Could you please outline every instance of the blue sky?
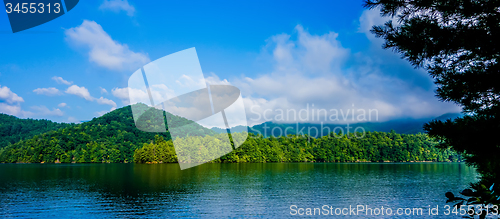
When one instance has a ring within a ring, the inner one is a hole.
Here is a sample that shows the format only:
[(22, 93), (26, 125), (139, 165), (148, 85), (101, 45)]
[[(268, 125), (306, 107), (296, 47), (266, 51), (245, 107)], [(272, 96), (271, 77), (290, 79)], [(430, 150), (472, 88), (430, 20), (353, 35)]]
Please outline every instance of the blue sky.
[(123, 91), (131, 74), (146, 63), (187, 48), (195, 47), (205, 78), (214, 83), (230, 83), (241, 89), (250, 124), (263, 122), (263, 118), (257, 119), (256, 114), (267, 112), (267, 118), (275, 118), (280, 109), (302, 109), (308, 106), (324, 109), (378, 109), (381, 120), (404, 118), (428, 118), (450, 112), (459, 112), (460, 108), (450, 103), (442, 103), (434, 95), (435, 88), (431, 79), (424, 70), (415, 69), (394, 53), (381, 49), (382, 41), (373, 37), (368, 31), (373, 24), (382, 24), (385, 20), (375, 11), (365, 11), (361, 1), (139, 1), (98, 0), (94, 1), (82, 1), (70, 12), (52, 21), (28, 30), (12, 34), (6, 12), (0, 12), (0, 112), (24, 118), (45, 118), (60, 122), (86, 121), (127, 104), (127, 98)]

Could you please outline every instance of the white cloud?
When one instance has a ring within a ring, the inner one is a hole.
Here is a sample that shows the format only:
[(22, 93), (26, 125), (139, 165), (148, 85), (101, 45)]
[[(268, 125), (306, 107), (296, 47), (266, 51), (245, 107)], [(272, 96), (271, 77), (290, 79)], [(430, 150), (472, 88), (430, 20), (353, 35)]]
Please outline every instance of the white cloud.
[(205, 78), (206, 83), (210, 85), (231, 85), (231, 84), (227, 79), (221, 80), (216, 74), (212, 72), (209, 77)]
[[(111, 94), (116, 97), (120, 99), (124, 105), (131, 105), (130, 100), (134, 100), (132, 104), (139, 102), (150, 104), (150, 98), (148, 93), (145, 87), (142, 89), (130, 88), (124, 87), (126, 88), (114, 88), (111, 90)], [(187, 76), (182, 76), (182, 81), (179, 80), (175, 83), (182, 85), (189, 84), (196, 84), (203, 83), (203, 87), (205, 84), (220, 85), (230, 85), (230, 82), (225, 79), (221, 80), (216, 74), (212, 73), (202, 82), (195, 81), (191, 78)], [(152, 96), (154, 100), (168, 100), (176, 96), (174, 91), (163, 84), (153, 84), (150, 90)], [(155, 102), (156, 105), (161, 104)]]
[(19, 116), (17, 117), (23, 116), (24, 113), (23, 112), (21, 109), (21, 106), (18, 104), (14, 105), (10, 105), (5, 103), (0, 102), (0, 113), (9, 114), (7, 115)]
[(124, 105), (129, 105), (130, 99), (129, 101), (129, 96), (128, 89), (130, 88), (113, 88), (111, 92), (113, 96), (114, 96), (120, 99)]
[(51, 78), (53, 79), (52, 80), (56, 81), (59, 85), (60, 84), (70, 85), (74, 82), (70, 82), (63, 79), (62, 77), (55, 76)]
[[(421, 118), (433, 117), (450, 112), (460, 112), (459, 108), (453, 104), (440, 102), (435, 97), (431, 79), (420, 70), (416, 70), (398, 56), (381, 51), (381, 43), (371, 47), (376, 49), (361, 53), (352, 54), (349, 50), (343, 47), (337, 38), (338, 34), (331, 32), (321, 35), (313, 35), (300, 26), (296, 26), (294, 35), (281, 34), (271, 37), (265, 48), (263, 57), (271, 57), (274, 67), (266, 74), (254, 77), (247, 77), (237, 78), (230, 82), (242, 90), (248, 119), (251, 124), (260, 123), (267, 120), (279, 120), (283, 122), (292, 122), (293, 118), (282, 118), (278, 116), (282, 111), (293, 110), (297, 112), (302, 109), (309, 107), (309, 111), (322, 109), (344, 111), (356, 109), (374, 109), (378, 111), (380, 121), (404, 117)], [(300, 122), (321, 122), (316, 118)], [(328, 120), (324, 122), (339, 123), (343, 121), (332, 121)], [(360, 28), (373, 25), (363, 23)], [(346, 67), (348, 61), (354, 63)], [(263, 119), (264, 113), (269, 118)]]
[(126, 44), (120, 44), (119, 42), (115, 41), (103, 30), (102, 26), (93, 21), (84, 20), (80, 26), (69, 29), (65, 31), (67, 41), (71, 44), (78, 46), (82, 46), (88, 48), (89, 61), (93, 62), (102, 67), (113, 70), (135, 70), (141, 66), (149, 62), (150, 60), (147, 54), (134, 52), (130, 50)]
[(378, 26), (383, 25), (390, 20), (392, 21), (392, 25), (395, 27), (400, 26), (397, 16), (401, 14), (398, 11), (397, 14), (393, 19), (389, 16), (382, 16), (379, 10), (365, 10), (362, 14), (359, 19), (359, 25), (358, 32), (363, 33), (365, 34), (367, 38), (371, 41), (379, 41), (376, 43), (381, 44), (384, 42), (383, 39), (378, 38), (373, 34), (370, 31), (374, 25)]
[(0, 84), (0, 101), (4, 101), (10, 104), (24, 102), (24, 99), (11, 91), (7, 86), (3, 86), (3, 88)]
[(370, 31), (374, 25), (379, 25), (383, 24), (389, 20), (391, 20), (387, 17), (382, 17), (379, 10), (365, 10), (360, 17), (359, 21), (360, 25), (358, 29), (359, 32), (366, 34), (367, 38), (375, 39), (375, 35), (370, 32)]
[(77, 124), (82, 122), (77, 119), (78, 118), (72, 117), (71, 116), (69, 117), (64, 121), (62, 122), (69, 123), (75, 123)]
[(102, 116), (110, 111), (99, 111), (95, 113), (98, 117)]
[(114, 108), (118, 107), (117, 106), (117, 104), (112, 100), (105, 98), (101, 97), (98, 99), (96, 99), (97, 103), (104, 105), (109, 105), (113, 107)]
[(45, 95), (50, 96), (60, 95), (61, 93), (58, 89), (53, 87), (48, 87), (50, 88), (38, 88), (32, 91), (35, 92), (37, 94)]
[[(4, 87), (0, 86), (0, 112), (3, 113), (23, 118), (29, 117), (40, 116), (61, 116), (64, 114), (61, 110), (57, 108), (50, 110), (44, 106), (35, 106), (31, 107), (31, 111), (26, 111), (22, 110), (20, 103), (25, 101), (20, 97), (16, 94), (11, 91), (8, 87), (4, 86)], [(45, 94), (46, 90), (42, 89), (38, 91)], [(50, 92), (54, 92), (50, 89), (46, 89)], [(34, 92), (38, 93), (37, 88)]]
[(66, 93), (75, 95), (83, 98), (89, 101), (91, 101), (94, 99), (90, 94), (88, 90), (84, 86), (80, 87), (76, 85), (72, 85), (65, 91)]
[[(87, 100), (88, 101), (95, 101), (99, 104), (104, 105), (108, 105), (112, 107), (110, 111), (114, 110), (117, 108), (117, 104), (112, 100), (103, 97), (97, 98), (92, 97), (89, 92), (87, 88), (83, 87), (84, 86), (80, 87), (76, 85), (71, 85), (65, 92), (69, 94), (75, 95), (83, 98)], [(65, 107), (67, 103), (61, 103), (57, 106), (61, 107)]]
[(59, 105), (57, 106), (62, 108), (67, 106), (67, 104), (63, 102), (64, 103), (57, 104)]
[(118, 12), (123, 11), (127, 12), (128, 17), (129, 16), (133, 16), (135, 11), (135, 8), (129, 4), (127, 0), (106, 0), (100, 5), (99, 9), (102, 10), (110, 10), (114, 12)]
[(52, 110), (48, 109), (47, 107), (42, 105), (43, 106), (33, 106), (30, 108), (34, 111), (33, 113), (37, 115), (44, 116), (63, 116), (64, 114), (60, 109), (56, 108)]
[(101, 94), (105, 94), (103, 93), (107, 94), (109, 92), (104, 88), (100, 87), (100, 90)]
[(105, 114), (115, 110), (116, 108), (117, 107), (112, 107), (110, 110), (106, 111), (107, 110), (95, 112), (95, 116), (96, 115), (99, 117), (104, 115)]
[(137, 89), (133, 88), (115, 88), (113, 89), (112, 90), (112, 94), (116, 97), (120, 99), (124, 105), (130, 105), (130, 99), (134, 100), (136, 101), (131, 104), (134, 104), (138, 102), (146, 103), (149, 105), (150, 100), (149, 95), (146, 90)]
[[(154, 101), (155, 100), (160, 100), (165, 101), (175, 97), (175, 95), (174, 91), (163, 84), (154, 84), (156, 85), (151, 85), (150, 92), (151, 90), (151, 95)], [(133, 93), (132, 93), (132, 95), (137, 95)], [(159, 103), (154, 103), (157, 104), (161, 104)], [(142, 94), (143, 93), (139, 94), (142, 95)]]
[[(198, 88), (206, 86), (206, 81), (201, 77), (197, 78), (193, 78), (193, 76), (191, 76), (183, 74), (184, 75), (180, 76), (176, 81), (175, 79), (176, 84), (180, 87), (187, 88)], [(162, 84), (162, 85), (166, 86), (167, 85)]]
[[(450, 112), (459, 112), (461, 108), (451, 103), (442, 103), (434, 95), (435, 86), (425, 71), (414, 68), (391, 51), (381, 49), (382, 41), (373, 37), (369, 30), (373, 25), (385, 22), (385, 18), (371, 12), (364, 12), (360, 19), (359, 33), (365, 33), (371, 45), (365, 51), (353, 53), (347, 48), (343, 47), (338, 38), (338, 34), (334, 32), (316, 35), (310, 33), (300, 25), (295, 28), (294, 34), (280, 34), (269, 38), (268, 43), (263, 50), (262, 57), (268, 57), (273, 64), (273, 68), (258, 76), (236, 78), (230, 81), (222, 80), (213, 74), (204, 80), (209, 84), (232, 84), (241, 89), (249, 123), (251, 125), (269, 120), (288, 122), (298, 121), (301, 119), (285, 118), (276, 119), (280, 112), (293, 111), (298, 112), (305, 109), (314, 110), (326, 109), (330, 118), (332, 109), (345, 112), (355, 110), (377, 110), (377, 118), (372, 118), (372, 122), (401, 118), (426, 118), (433, 117)], [(111, 93), (125, 104), (130, 104), (129, 100), (142, 100), (149, 103), (149, 96), (145, 89), (114, 88)], [(154, 99), (169, 98), (168, 88), (164, 87), (164, 92), (152, 93)], [(343, 123), (352, 121), (344, 121), (318, 120), (317, 114), (314, 119), (300, 122), (313, 122)], [(192, 82), (192, 78), (184, 77), (176, 83), (182, 85), (187, 81)], [(179, 107), (179, 114), (187, 110)], [(256, 119), (257, 114), (260, 118)]]
[[(65, 91), (66, 93), (75, 95), (83, 98), (89, 101), (94, 101), (94, 100), (99, 104), (104, 105), (108, 105), (112, 106), (112, 110), (116, 109), (117, 105), (114, 101), (103, 97), (97, 98), (92, 97), (89, 92), (88, 89), (82, 86), (83, 87), (80, 87), (76, 85), (72, 85)], [(60, 105), (63, 104), (62, 102)]]
[[(150, 105), (150, 98), (148, 93), (145, 89), (127, 88), (115, 88), (111, 90), (113, 95), (121, 100), (123, 104), (127, 105), (131, 104), (130, 100), (133, 100), (132, 104), (140, 102)], [(175, 97), (174, 91), (163, 84), (156, 84), (151, 86), (151, 95), (154, 100), (168, 100)], [(155, 102), (155, 105), (161, 104)]]
[(3, 113), (19, 117), (25, 117), (29, 115), (29, 112), (23, 111), (20, 104), (22, 102), (24, 102), (24, 99), (16, 94), (16, 93), (12, 92), (9, 87), (0, 85), (0, 113)]

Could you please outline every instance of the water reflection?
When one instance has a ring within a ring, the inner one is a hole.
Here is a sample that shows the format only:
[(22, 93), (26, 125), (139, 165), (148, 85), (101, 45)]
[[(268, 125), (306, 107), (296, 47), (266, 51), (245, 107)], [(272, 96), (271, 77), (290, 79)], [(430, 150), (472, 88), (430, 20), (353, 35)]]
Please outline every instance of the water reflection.
[(282, 163), (260, 163), (256, 164), (206, 164), (181, 171), (178, 164), (145, 165), (127, 164), (0, 164), (0, 215), (8, 217), (126, 217), (212, 217), (216, 216), (229, 217), (290, 217), (290, 205), (297, 205), (303, 207), (320, 207), (324, 204), (341, 207), (360, 204), (367, 205), (382, 205), (396, 207), (422, 207), (445, 204), (444, 193), (448, 191), (459, 191), (475, 180), (476, 172), (463, 164), (449, 163), (405, 163), (401, 164), (359, 163), (344, 164)]

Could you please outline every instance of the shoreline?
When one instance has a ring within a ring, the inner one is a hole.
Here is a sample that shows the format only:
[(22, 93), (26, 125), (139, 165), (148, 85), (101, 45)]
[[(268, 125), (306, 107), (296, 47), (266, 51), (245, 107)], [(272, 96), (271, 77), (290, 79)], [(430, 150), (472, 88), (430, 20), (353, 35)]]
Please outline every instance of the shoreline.
[[(271, 164), (278, 163), (316, 163), (320, 164), (323, 163), (325, 164), (334, 163), (343, 164), (341, 163), (347, 164), (362, 163), (385, 164), (411, 163), (466, 163), (463, 161), (382, 161), (378, 162), (372, 161), (366, 161), (344, 162), (320, 162), (308, 161), (306, 162), (206, 162), (213, 164), (217, 163), (222, 164), (241, 164), (246, 163), (250, 164), (259, 163), (267, 163)], [(69, 163), (59, 162), (49, 163), (45, 162), (35, 163), (24, 162), (8, 163), (2, 162), (1, 164), (179, 164), (176, 162), (171, 162), (167, 163), (159, 162), (133, 163), (135, 162), (118, 162), (114, 163), (110, 162), (93, 162), (79, 163), (73, 162)]]

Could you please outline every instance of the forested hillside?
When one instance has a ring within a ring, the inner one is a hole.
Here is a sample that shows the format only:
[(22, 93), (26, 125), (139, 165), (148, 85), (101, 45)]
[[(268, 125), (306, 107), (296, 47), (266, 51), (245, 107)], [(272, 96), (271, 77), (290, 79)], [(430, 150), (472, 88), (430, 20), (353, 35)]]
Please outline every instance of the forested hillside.
[(50, 131), (71, 126), (75, 124), (58, 123), (43, 119), (39, 120), (33, 119), (21, 119), (14, 116), (4, 114), (0, 113), (0, 148), (4, 147), (10, 144), (14, 144), (22, 139), (29, 139), (36, 135)]
[[(170, 162), (177, 162), (177, 158), (170, 134), (166, 132), (146, 132), (136, 129), (131, 106), (126, 106), (84, 123), (80, 124), (63, 124), (55, 123), (45, 120), (23, 120), (10, 116), (2, 116), (3, 121), (2, 126), (2, 142), (11, 137), (23, 135), (8, 135), (7, 133), (19, 133), (29, 136), (29, 133), (48, 131), (40, 134), (34, 134), (19, 141), (0, 149), (0, 162), (17, 163), (48, 163), (61, 162), (65, 163), (114, 162), (163, 163)], [(306, 161), (323, 162), (354, 162), (359, 161), (382, 162), (386, 161), (399, 162), (422, 161), (461, 161), (460, 155), (448, 150), (442, 151), (434, 147), (437, 143), (425, 134), (397, 134), (393, 132), (367, 132), (365, 137), (359, 139), (353, 136), (338, 138), (332, 133), (322, 137), (315, 138), (305, 135), (290, 135), (277, 138), (258, 135), (251, 133), (245, 143), (235, 150), (212, 162), (302, 162)], [(222, 139), (224, 135), (216, 134), (213, 130), (207, 129), (189, 120), (166, 113), (142, 104), (133, 106), (145, 114), (139, 120), (142, 129), (151, 127), (155, 130), (160, 130), (158, 125), (163, 125), (157, 117), (162, 115), (165, 123), (167, 116), (172, 117), (172, 122), (169, 126), (183, 127), (182, 135), (178, 138), (174, 139), (176, 146), (189, 151), (201, 151), (194, 160), (207, 160), (202, 157), (222, 145), (210, 144), (210, 148), (201, 149), (200, 142), (204, 141), (221, 142), (216, 140), (212, 141), (216, 138)], [(243, 138), (243, 133), (233, 133), (231, 138)], [(34, 125), (28, 129), (29, 124)]]
[[(416, 162), (423, 161), (454, 162), (461, 161), (461, 157), (456, 153), (448, 149), (442, 150), (435, 147), (437, 143), (425, 134), (402, 134), (379, 132), (367, 132), (364, 138), (357, 138), (353, 136), (337, 138), (332, 134), (319, 138), (310, 138), (306, 136), (298, 136), (292, 135), (285, 137), (274, 138), (274, 137), (267, 138), (250, 133), (248, 139), (240, 147), (228, 154), (211, 162), (388, 162)], [(167, 141), (158, 135), (154, 142), (145, 143), (143, 147), (136, 150), (134, 156), (134, 161), (138, 163), (162, 163), (177, 162), (173, 141)], [(220, 145), (209, 144), (208, 148), (203, 148), (200, 143), (209, 141), (213, 142), (217, 138), (221, 139), (223, 135), (212, 136), (179, 138), (175, 140), (175, 147), (193, 151), (199, 151), (198, 156), (208, 156), (209, 151), (219, 151)], [(244, 137), (244, 133), (234, 133), (231, 138), (235, 139)], [(197, 157), (193, 160), (205, 160)]]
[[(145, 143), (153, 141), (155, 136), (158, 135), (168, 140), (171, 138), (169, 132), (152, 133), (140, 131), (136, 128), (132, 114), (131, 105), (115, 110), (91, 121), (36, 135), (28, 139), (24, 139), (14, 144), (8, 146), (0, 150), (0, 162), (23, 162), (27, 163), (48, 162), (52, 163), (57, 161), (63, 162), (132, 162), (134, 151)], [(174, 125), (185, 124), (185, 136), (214, 134), (214, 132), (188, 120), (183, 118), (164, 113), (163, 121), (167, 122), (165, 116), (169, 116), (173, 117)], [(144, 104), (135, 106), (146, 111), (150, 110), (157, 111), (157, 109), (149, 108)], [(148, 124), (150, 122), (146, 116), (145, 120), (149, 122), (145, 122), (141, 124)]]

